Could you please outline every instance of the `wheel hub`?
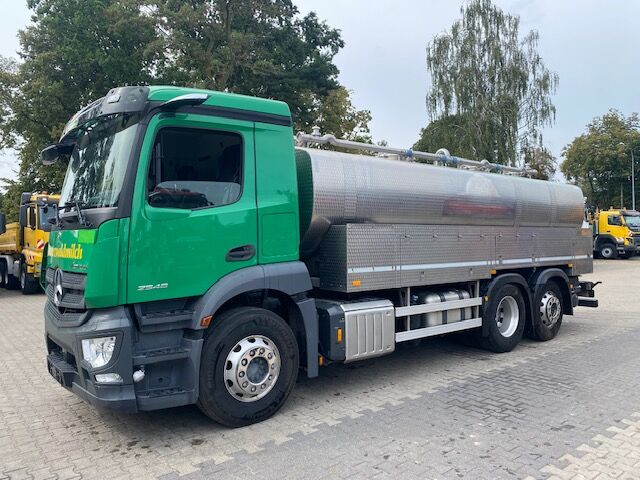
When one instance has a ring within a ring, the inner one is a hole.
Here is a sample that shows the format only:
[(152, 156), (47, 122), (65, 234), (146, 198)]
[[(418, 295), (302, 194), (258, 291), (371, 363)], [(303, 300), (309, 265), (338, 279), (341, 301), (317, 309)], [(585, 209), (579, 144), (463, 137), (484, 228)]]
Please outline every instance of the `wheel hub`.
[(540, 307), (540, 312), (542, 321), (545, 326), (552, 326), (556, 324), (560, 318), (562, 311), (560, 299), (551, 291), (547, 291), (542, 297)]
[(519, 319), (519, 310), (517, 302), (512, 296), (503, 297), (497, 307), (495, 320), (501, 334), (505, 337), (509, 337), (513, 335), (518, 327)]
[(279, 352), (274, 342), (266, 337), (258, 335), (245, 338), (236, 344), (227, 357), (225, 364), (224, 378), (226, 387), (229, 393), (236, 399), (243, 402), (250, 402), (258, 400), (269, 393), (277, 381), (280, 371), (281, 362)]

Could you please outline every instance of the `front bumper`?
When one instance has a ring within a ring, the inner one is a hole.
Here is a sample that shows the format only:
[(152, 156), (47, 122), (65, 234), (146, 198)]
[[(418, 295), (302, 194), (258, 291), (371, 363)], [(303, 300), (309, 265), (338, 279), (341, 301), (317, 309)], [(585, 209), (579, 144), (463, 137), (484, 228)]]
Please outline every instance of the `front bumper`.
[[(132, 361), (132, 338), (133, 322), (124, 306), (87, 313), (88, 319), (81, 326), (70, 326), (60, 325), (56, 318), (50, 313), (51, 309), (45, 307), (45, 326), (47, 350), (47, 368), (51, 375), (63, 386), (96, 407), (133, 413), (138, 411), (135, 389), (132, 378), (133, 372)], [(81, 345), (82, 338), (91, 338), (114, 335), (118, 338), (115, 349), (109, 364), (95, 370), (83, 359)], [(95, 381), (95, 373), (119, 373), (123, 380), (123, 384), (101, 384)]]
[[(132, 413), (142, 410), (152, 410), (192, 404), (197, 401), (199, 364), (203, 341), (201, 337), (170, 322), (165, 323), (164, 328), (137, 329), (133, 309), (121, 306), (107, 309), (89, 310), (79, 316), (59, 315), (57, 309), (49, 301), (45, 309), (45, 328), (48, 370), (56, 381), (94, 406)], [(82, 339), (115, 336), (117, 342), (108, 365), (94, 369), (83, 359), (81, 343)], [(97, 382), (94, 375), (103, 373), (118, 373), (123, 380), (121, 384), (106, 384)], [(137, 370), (145, 371), (145, 375), (137, 384), (133, 380), (133, 372)]]

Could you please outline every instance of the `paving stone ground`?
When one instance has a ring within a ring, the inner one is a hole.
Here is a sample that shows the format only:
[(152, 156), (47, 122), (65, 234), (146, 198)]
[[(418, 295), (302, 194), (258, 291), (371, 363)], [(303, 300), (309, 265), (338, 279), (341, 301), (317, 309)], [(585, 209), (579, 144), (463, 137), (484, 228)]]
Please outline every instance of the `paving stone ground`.
[(640, 258), (624, 261), (598, 261), (592, 278), (606, 281), (598, 290), (601, 309), (579, 309), (576, 316), (566, 318), (559, 336), (549, 343), (524, 342), (510, 354), (496, 355), (441, 339), (424, 341), (418, 346), (400, 348), (394, 355), (370, 361), (324, 368), (319, 379), (300, 381), (285, 408), (272, 419), (254, 426), (232, 430), (215, 425), (193, 406), (129, 416), (96, 410), (57, 385), (46, 372), (42, 320), (43, 296), (29, 296), (0, 290), (0, 478), (162, 478), (166, 480), (206, 478), (421, 478), (640, 479)]

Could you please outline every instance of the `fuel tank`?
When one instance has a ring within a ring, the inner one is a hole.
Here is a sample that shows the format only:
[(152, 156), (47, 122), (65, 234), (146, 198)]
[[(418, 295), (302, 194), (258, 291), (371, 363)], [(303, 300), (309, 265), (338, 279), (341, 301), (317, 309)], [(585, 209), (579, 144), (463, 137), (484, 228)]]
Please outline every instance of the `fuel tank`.
[(309, 256), (316, 250), (330, 226), (351, 223), (441, 225), (480, 225), (514, 227), (581, 227), (584, 209), (584, 198), (580, 188), (567, 184), (470, 170), (309, 148), (296, 148), (296, 155), (300, 209), (301, 241), (300, 252), (303, 257)]

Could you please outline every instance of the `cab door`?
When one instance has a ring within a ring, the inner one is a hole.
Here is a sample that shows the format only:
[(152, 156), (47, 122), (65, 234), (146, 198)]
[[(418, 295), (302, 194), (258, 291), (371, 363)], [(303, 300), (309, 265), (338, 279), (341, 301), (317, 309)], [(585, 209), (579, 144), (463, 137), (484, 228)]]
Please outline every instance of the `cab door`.
[(255, 187), (254, 129), (252, 122), (202, 115), (177, 113), (170, 115), (157, 115), (151, 120), (144, 137), (134, 193), (129, 237), (127, 303), (134, 303), (202, 295), (225, 274), (257, 264), (257, 221)]

